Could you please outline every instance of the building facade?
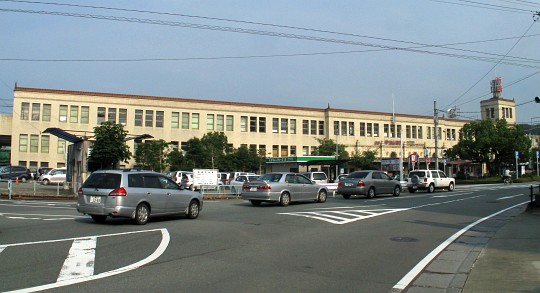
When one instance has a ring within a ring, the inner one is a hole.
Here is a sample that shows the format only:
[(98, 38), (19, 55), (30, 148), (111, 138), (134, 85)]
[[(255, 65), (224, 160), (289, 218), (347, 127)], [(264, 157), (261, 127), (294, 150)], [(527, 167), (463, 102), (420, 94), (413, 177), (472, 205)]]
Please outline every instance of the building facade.
[[(261, 150), (269, 157), (310, 156), (319, 144), (317, 139), (329, 138), (346, 147), (347, 152), (373, 150), (382, 158), (400, 156), (400, 137), (402, 133), (405, 160), (409, 154), (426, 154), (433, 159), (436, 155), (442, 159), (441, 152), (435, 155), (435, 129), (433, 116), (427, 116), (326, 108), (312, 108), (166, 97), (145, 96), (22, 87), (17, 86), (14, 90), (13, 112), (11, 124), (11, 164), (26, 165), (31, 169), (42, 167), (65, 167), (68, 141), (42, 132), (48, 128), (59, 128), (84, 139), (92, 139), (93, 128), (106, 121), (122, 124), (130, 135), (150, 134), (156, 139), (163, 139), (180, 148), (190, 139), (196, 137), (201, 138), (205, 133), (217, 131), (224, 133), (233, 147), (248, 146)], [(464, 124), (471, 121), (438, 117), (438, 149), (452, 148), (459, 140), (459, 133)], [(133, 152), (136, 142), (132, 140), (127, 142)], [(123, 167), (132, 167), (135, 162), (131, 161)]]

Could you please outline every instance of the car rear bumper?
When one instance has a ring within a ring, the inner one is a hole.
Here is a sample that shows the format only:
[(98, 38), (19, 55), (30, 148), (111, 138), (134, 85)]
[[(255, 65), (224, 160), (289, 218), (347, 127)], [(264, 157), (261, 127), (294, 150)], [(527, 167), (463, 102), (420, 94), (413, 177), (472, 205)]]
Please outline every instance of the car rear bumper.
[(85, 204), (77, 203), (77, 211), (84, 214), (93, 215), (104, 215), (114, 217), (123, 217), (134, 218), (135, 208), (131, 207), (120, 206), (110, 207), (106, 207), (102, 205)]
[(351, 188), (345, 187), (338, 187), (337, 192), (338, 194), (347, 195), (365, 195), (367, 190), (365, 187), (349, 187)]
[(245, 200), (252, 200), (271, 201), (279, 201), (280, 197), (280, 193), (276, 192), (255, 192), (243, 191), (241, 194), (242, 199)]

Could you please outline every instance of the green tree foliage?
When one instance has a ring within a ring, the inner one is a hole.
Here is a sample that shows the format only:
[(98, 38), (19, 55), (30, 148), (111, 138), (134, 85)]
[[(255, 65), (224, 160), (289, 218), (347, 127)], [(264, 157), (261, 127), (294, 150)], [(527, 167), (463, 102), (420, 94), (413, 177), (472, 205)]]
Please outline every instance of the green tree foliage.
[(172, 149), (169, 153), (167, 157), (167, 163), (169, 166), (170, 170), (185, 170), (190, 168), (190, 165), (188, 161), (181, 150), (177, 149)]
[(105, 122), (98, 126), (94, 127), (94, 133), (95, 141), (93, 145), (89, 160), (95, 167), (92, 169), (106, 168), (104, 169), (118, 168), (117, 164), (120, 162), (128, 162), (132, 155), (125, 141), (127, 134), (127, 132), (122, 125), (109, 122)]
[[(336, 154), (336, 143), (331, 139), (325, 138), (321, 139), (317, 138), (316, 140), (320, 143), (314, 155), (325, 156), (335, 156)], [(345, 149), (345, 145), (339, 144), (338, 143), (337, 147), (339, 158), (345, 158), (350, 157), (348, 153)]]
[(168, 161), (167, 158), (169, 154), (169, 143), (165, 142), (165, 141), (161, 139), (159, 140), (148, 140), (143, 143), (139, 144), (135, 153), (135, 160), (137, 166), (143, 169), (149, 169), (160, 173), (164, 171), (168, 165)]
[(351, 157), (350, 158), (349, 164), (355, 168), (366, 170), (371, 169), (376, 169), (375, 163), (377, 152), (372, 150), (368, 150), (363, 152), (355, 151), (353, 152)]
[(186, 160), (191, 163), (191, 168), (216, 168), (219, 166), (226, 166), (229, 164), (226, 160), (227, 155), (231, 152), (231, 148), (228, 144), (228, 140), (224, 133), (217, 132), (212, 132), (204, 135), (201, 139), (193, 138), (187, 141), (186, 148)]
[(487, 119), (482, 121), (465, 124), (460, 133), (460, 140), (455, 146), (447, 150), (447, 157), (456, 159), (457, 158), (485, 164), (490, 171), (498, 171), (502, 165), (510, 165), (515, 164), (515, 151), (519, 151), (521, 158), (529, 158), (529, 153), (531, 142), (524, 132), (520, 125), (514, 126), (509, 126), (505, 119), (499, 120), (495, 123)]

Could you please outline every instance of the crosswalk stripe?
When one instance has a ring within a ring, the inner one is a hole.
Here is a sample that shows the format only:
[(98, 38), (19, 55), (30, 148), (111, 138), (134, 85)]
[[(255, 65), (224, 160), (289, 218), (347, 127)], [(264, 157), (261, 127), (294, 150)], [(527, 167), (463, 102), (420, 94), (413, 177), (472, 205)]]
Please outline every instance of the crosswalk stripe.
[(367, 210), (356, 210), (334, 211), (307, 212), (280, 213), (277, 214), (297, 216), (320, 220), (334, 224), (340, 225), (349, 223), (357, 221), (382, 215), (402, 211), (410, 209), (408, 208), (401, 209), (389, 209)]
[(90, 238), (74, 240), (67, 257), (63, 265), (57, 281), (58, 282), (71, 279), (92, 276), (94, 273), (95, 252), (97, 239), (95, 236)]

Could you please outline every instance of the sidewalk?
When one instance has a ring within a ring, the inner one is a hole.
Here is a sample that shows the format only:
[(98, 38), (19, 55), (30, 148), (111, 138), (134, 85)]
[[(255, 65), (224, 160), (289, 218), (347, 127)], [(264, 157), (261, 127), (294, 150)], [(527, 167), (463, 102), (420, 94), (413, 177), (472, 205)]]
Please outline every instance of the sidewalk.
[(495, 233), (486, 246), (481, 252), (473, 266), (463, 288), (463, 293), (492, 292), (540, 292), (540, 207), (529, 208), (517, 215)]
[(540, 292), (540, 206), (531, 207), (527, 204), (523, 204), (478, 224), (458, 238), (434, 259), (417, 277), (404, 292), (411, 293), (431, 293), (435, 292), (448, 293), (481, 293), (536, 292)]

